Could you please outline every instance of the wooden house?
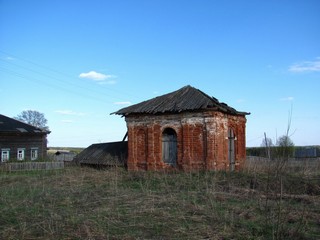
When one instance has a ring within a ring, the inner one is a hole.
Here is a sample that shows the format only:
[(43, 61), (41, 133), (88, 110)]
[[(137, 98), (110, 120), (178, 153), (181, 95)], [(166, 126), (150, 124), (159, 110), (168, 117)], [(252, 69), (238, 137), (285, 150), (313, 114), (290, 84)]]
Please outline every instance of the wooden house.
[(4, 162), (12, 160), (34, 160), (46, 158), (47, 154), (47, 135), (51, 132), (30, 125), (8, 117), (0, 114), (0, 154), (1, 160), (0, 162)]
[(121, 109), (114, 113), (125, 117), (128, 131), (128, 157), (127, 164), (128, 170), (147, 170), (180, 169), (188, 171), (193, 170), (231, 170), (240, 169), (243, 165), (246, 157), (245, 134), (247, 112), (240, 112), (197, 89), (190, 86), (186, 86), (178, 90), (140, 103)]

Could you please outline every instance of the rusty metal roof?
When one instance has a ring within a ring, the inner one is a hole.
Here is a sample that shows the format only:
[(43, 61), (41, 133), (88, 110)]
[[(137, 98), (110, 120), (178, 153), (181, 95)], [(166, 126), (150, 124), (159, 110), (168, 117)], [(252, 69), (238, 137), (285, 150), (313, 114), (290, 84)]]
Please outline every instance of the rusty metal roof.
[(231, 107), (224, 103), (219, 102), (215, 97), (211, 97), (198, 89), (188, 85), (176, 91), (160, 96), (142, 102), (119, 110), (111, 114), (116, 114), (126, 116), (132, 114), (150, 114), (173, 113), (178, 113), (186, 111), (191, 111), (208, 110), (224, 112), (229, 114), (236, 115), (246, 115), (251, 114), (246, 112), (240, 112)]

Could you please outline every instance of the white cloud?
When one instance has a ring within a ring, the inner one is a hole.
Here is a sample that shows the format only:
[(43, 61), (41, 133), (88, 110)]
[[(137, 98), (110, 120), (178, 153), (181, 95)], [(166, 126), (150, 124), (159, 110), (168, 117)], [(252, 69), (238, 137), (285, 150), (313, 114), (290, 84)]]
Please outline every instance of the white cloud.
[(107, 80), (110, 79), (117, 77), (113, 75), (107, 75), (100, 73), (99, 73), (95, 71), (91, 71), (86, 73), (81, 73), (79, 76), (79, 78), (84, 78), (92, 80), (98, 82), (100, 84), (114, 84), (117, 82), (114, 80)]
[(9, 56), (5, 58), (7, 59), (5, 60), (7, 60), (11, 61), (16, 59), (14, 58)]
[(73, 123), (75, 121), (69, 120), (61, 120), (62, 123)]
[(280, 101), (293, 101), (294, 99), (294, 97), (288, 96), (290, 97), (285, 97), (280, 99)]
[(129, 101), (125, 101), (121, 102), (114, 102), (115, 105), (129, 105), (133, 104)]
[(79, 112), (75, 112), (71, 110), (56, 110), (55, 112), (59, 114), (66, 115), (72, 115), (81, 116), (85, 115), (85, 113)]
[(243, 103), (247, 100), (244, 99), (237, 99), (237, 103)]
[(289, 67), (288, 71), (291, 72), (295, 73), (310, 72), (320, 72), (320, 57), (319, 57), (314, 61), (305, 61), (297, 63), (294, 64)]

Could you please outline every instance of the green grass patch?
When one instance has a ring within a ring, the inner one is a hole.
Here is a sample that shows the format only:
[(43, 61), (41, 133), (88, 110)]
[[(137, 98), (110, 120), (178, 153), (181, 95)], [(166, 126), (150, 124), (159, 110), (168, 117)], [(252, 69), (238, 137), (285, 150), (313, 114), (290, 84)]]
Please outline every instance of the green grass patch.
[[(239, 172), (238, 173), (210, 172), (187, 173), (181, 172), (166, 173), (162, 172), (128, 172), (123, 169), (96, 170), (89, 168), (70, 167), (60, 170), (4, 173), (0, 173), (0, 239), (191, 239), (319, 239), (320, 195), (318, 189), (320, 184), (319, 175), (311, 178), (291, 175), (283, 176), (282, 187), (278, 187), (279, 182), (277, 178), (263, 174)], [(269, 179), (268, 187), (265, 179)]]

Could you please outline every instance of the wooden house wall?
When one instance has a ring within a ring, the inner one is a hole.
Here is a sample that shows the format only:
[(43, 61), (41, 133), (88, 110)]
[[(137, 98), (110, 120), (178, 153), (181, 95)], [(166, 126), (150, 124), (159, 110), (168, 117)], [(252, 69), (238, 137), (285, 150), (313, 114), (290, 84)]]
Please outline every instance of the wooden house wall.
[(0, 137), (0, 159), (1, 157), (1, 150), (4, 149), (10, 149), (10, 156), (9, 161), (12, 160), (16, 160), (17, 158), (17, 152), (19, 148), (25, 149), (24, 158), (24, 160), (31, 160), (31, 149), (33, 148), (37, 148), (38, 150), (38, 159), (42, 159), (47, 157), (47, 139), (45, 134), (1, 134)]

